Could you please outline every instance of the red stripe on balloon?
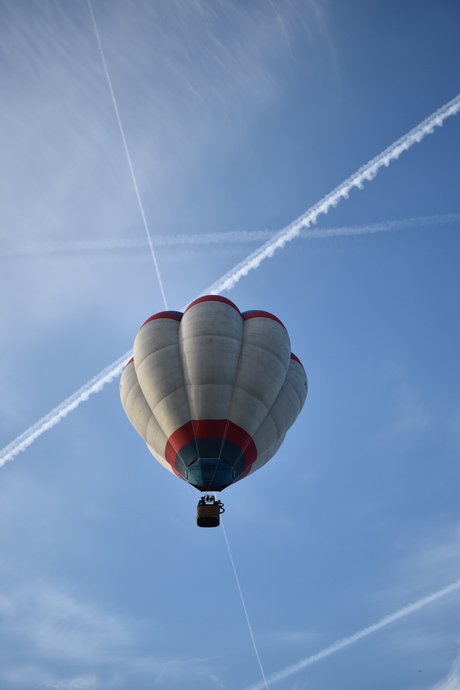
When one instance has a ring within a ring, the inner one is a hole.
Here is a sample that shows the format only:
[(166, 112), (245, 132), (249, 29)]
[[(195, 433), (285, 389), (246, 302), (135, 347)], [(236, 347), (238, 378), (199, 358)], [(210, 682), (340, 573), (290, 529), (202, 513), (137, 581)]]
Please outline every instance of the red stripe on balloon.
[(184, 446), (196, 439), (207, 438), (221, 438), (229, 441), (238, 447), (244, 457), (246, 468), (242, 476), (246, 476), (257, 458), (257, 449), (251, 436), (239, 426), (228, 420), (193, 420), (188, 422), (174, 432), (168, 439), (165, 450), (165, 459), (169, 463), (176, 474), (176, 457)]
[(164, 311), (166, 312), (161, 312), (153, 315), (146, 320), (142, 325), (141, 328), (146, 324), (151, 321), (164, 318), (168, 318), (180, 322), (183, 316), (179, 313), (173, 312), (168, 312)]
[(280, 319), (274, 315), (268, 312), (262, 311), (250, 311), (252, 312), (247, 312), (242, 315), (244, 321), (254, 318), (268, 318), (277, 322), (286, 329), (284, 325)]
[(172, 456), (175, 462), (176, 453), (179, 453), (183, 446), (194, 440), (195, 436), (193, 430), (192, 422), (187, 422), (187, 423), (175, 431), (169, 438), (166, 447), (166, 452), (165, 456), (170, 465)]
[(188, 311), (192, 307), (200, 303), (212, 301), (219, 302), (226, 304), (232, 307), (239, 313), (241, 312), (233, 302), (226, 298), (218, 295), (208, 295), (196, 299), (187, 307), (185, 311)]
[(299, 358), (295, 355), (292, 352), (290, 356), (290, 358), (297, 362), (303, 367), (303, 365)]
[(195, 438), (199, 439), (206, 438), (224, 438), (227, 420), (192, 420)]

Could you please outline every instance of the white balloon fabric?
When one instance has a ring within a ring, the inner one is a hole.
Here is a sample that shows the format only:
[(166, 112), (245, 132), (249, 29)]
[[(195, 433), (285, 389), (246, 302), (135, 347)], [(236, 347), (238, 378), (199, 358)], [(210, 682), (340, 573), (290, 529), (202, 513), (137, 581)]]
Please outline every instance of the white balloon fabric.
[(120, 381), (120, 396), (127, 416), (154, 456), (164, 467), (202, 491), (219, 491), (260, 468), (276, 453), (303, 406), (307, 393), (307, 377), (300, 361), (291, 351), (289, 335), (281, 321), (267, 311), (240, 312), (231, 300), (210, 294), (191, 303), (184, 313), (171, 311), (155, 314), (142, 325), (135, 339), (133, 357), (127, 364)]

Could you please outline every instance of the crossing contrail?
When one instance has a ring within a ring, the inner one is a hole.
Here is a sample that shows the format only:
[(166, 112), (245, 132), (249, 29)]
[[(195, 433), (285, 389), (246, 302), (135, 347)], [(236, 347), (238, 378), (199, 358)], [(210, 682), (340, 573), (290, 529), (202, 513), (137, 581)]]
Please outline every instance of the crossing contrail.
[[(343, 638), (319, 652), (304, 659), (266, 678), (267, 683), (270, 685), (285, 679), (310, 665), (327, 657), (355, 643), (373, 633), (378, 631), (395, 622), (409, 615), (418, 611), (428, 605), (451, 593), (460, 587), (460, 579), (455, 582), (425, 597), (420, 599), (414, 603), (400, 609), (394, 613), (386, 616), (376, 623), (361, 630), (348, 637)], [(266, 686), (262, 683), (258, 682), (246, 690), (261, 690)]]
[(9, 444), (3, 448), (0, 454), (0, 467), (31, 445), (40, 435), (60, 422), (66, 416), (94, 393), (100, 392), (105, 385), (109, 383), (121, 373), (132, 353), (130, 350), (90, 380), (82, 387), (43, 417)]
[[(342, 199), (347, 197), (353, 187), (361, 188), (366, 180), (371, 181), (382, 166), (387, 166), (415, 143), (419, 142), (428, 134), (432, 133), (437, 126), (441, 126), (447, 117), (457, 114), (460, 109), (460, 94), (459, 94), (368, 163), (361, 168), (296, 220), (277, 233), (274, 238), (268, 241), (209, 287), (200, 295), (217, 294), (233, 288), (239, 280), (251, 270), (257, 268), (263, 260), (273, 255), (275, 251), (299, 235), (300, 231), (316, 221), (319, 215), (325, 213)], [(66, 400), (0, 451), (0, 467), (27, 448), (39, 436), (57, 423), (91, 395), (99, 391), (122, 371), (124, 363), (132, 354), (128, 352), (106, 368)]]
[[(147, 239), (137, 238), (132, 239), (94, 240), (66, 242), (53, 242), (37, 244), (11, 245), (0, 249), (0, 260), (32, 256), (67, 255), (103, 252), (113, 252), (129, 250), (134, 251), (145, 251), (149, 245)], [(338, 236), (356, 235), (442, 225), (460, 223), (460, 214), (451, 213), (392, 220), (369, 224), (328, 228), (300, 229), (298, 239), (306, 240), (321, 239)], [(242, 244), (267, 240), (275, 238), (277, 231), (268, 230), (216, 232), (159, 236), (152, 238), (154, 247), (201, 246), (211, 245)]]
[(319, 215), (327, 213), (330, 209), (338, 204), (343, 198), (347, 198), (350, 192), (354, 187), (363, 188), (364, 182), (372, 180), (383, 166), (387, 167), (394, 160), (433, 131), (435, 127), (442, 125), (446, 118), (456, 114), (460, 111), (460, 94), (454, 98), (399, 139), (370, 161), (323, 198), (297, 219), (283, 229), (272, 239), (268, 241), (213, 284), (204, 294), (219, 294), (223, 291), (232, 289), (240, 279), (259, 266), (262, 261), (270, 257), (287, 243), (299, 235), (300, 230), (307, 227), (316, 222)]

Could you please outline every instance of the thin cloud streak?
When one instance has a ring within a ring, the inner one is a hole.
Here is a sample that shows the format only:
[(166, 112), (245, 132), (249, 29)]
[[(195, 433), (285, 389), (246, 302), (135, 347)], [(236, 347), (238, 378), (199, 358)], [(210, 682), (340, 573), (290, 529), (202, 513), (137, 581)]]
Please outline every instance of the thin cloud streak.
[[(17, 258), (32, 256), (66, 255), (71, 254), (133, 250), (143, 251), (149, 246), (147, 240), (139, 238), (122, 240), (96, 240), (69, 242), (57, 242), (6, 247), (0, 250), (0, 259)], [(401, 219), (376, 223), (351, 226), (339, 226), (334, 228), (312, 229), (304, 229), (299, 232), (298, 239), (308, 240), (383, 232), (460, 223), (460, 214), (440, 214), (434, 215)], [(266, 230), (257, 231), (233, 231), (220, 233), (214, 232), (195, 234), (183, 234), (159, 236), (152, 239), (153, 245), (159, 247), (195, 246), (231, 244), (242, 244), (271, 239), (277, 235), (276, 231)]]
[[(285, 679), (316, 662), (321, 660), (345, 648), (399, 620), (417, 611), (451, 593), (460, 587), (460, 580), (457, 581), (440, 590), (420, 599), (414, 603), (403, 608), (392, 614), (386, 616), (376, 623), (365, 628), (348, 637), (342, 639), (327, 647), (321, 651), (298, 662), (268, 677), (267, 682), (272, 684)], [(266, 686), (260, 682), (251, 686), (246, 690), (260, 690)]]
[[(320, 214), (325, 213), (342, 199), (347, 197), (353, 187), (362, 188), (365, 181), (371, 181), (382, 166), (386, 167), (414, 144), (419, 142), (428, 134), (432, 133), (435, 127), (441, 126), (446, 118), (460, 112), (460, 94), (459, 94), (368, 163), (361, 168), (296, 220), (278, 233), (274, 239), (270, 240), (199, 295), (219, 294), (223, 291), (232, 289), (240, 279), (252, 270), (258, 267), (263, 260), (273, 255), (275, 251), (299, 235), (301, 229), (316, 221)], [(131, 355), (130, 351), (110, 365), (62, 403), (0, 451), (0, 467), (31, 445), (36, 438), (59, 422), (70, 412), (94, 393), (98, 392), (121, 373), (125, 363)]]
[(221, 522), (222, 530), (226, 544), (232, 568), (235, 578), (243, 609), (253, 646), (263, 680), (261, 687), (268, 690), (268, 687), (266, 678), (253, 632), (246, 606), (235, 565), (232, 553), (225, 528), (224, 521)]
[(431, 690), (460, 690), (460, 653), (454, 661), (448, 677), (431, 688)]
[(96, 39), (104, 72), (107, 82), (120, 134), (132, 181), (141, 216), (151, 252), (157, 278), (166, 311), (168, 306), (162, 280), (147, 221), (133, 166), (131, 157), (119, 111), (119, 110), (105, 56), (91, 1), (87, 0), (87, 2)]
[(220, 294), (225, 290), (231, 290), (241, 278), (260, 265), (262, 261), (273, 256), (276, 250), (284, 247), (286, 243), (298, 236), (301, 229), (315, 223), (319, 215), (327, 213), (331, 208), (336, 206), (342, 199), (347, 198), (351, 190), (355, 187), (362, 189), (365, 181), (371, 181), (382, 167), (386, 167), (404, 152), (433, 132), (435, 127), (441, 126), (447, 117), (457, 114), (460, 110), (460, 94), (454, 98), (362, 167), (297, 219), (280, 231), (276, 236), (250, 255), (217, 281), (199, 296), (207, 294)]

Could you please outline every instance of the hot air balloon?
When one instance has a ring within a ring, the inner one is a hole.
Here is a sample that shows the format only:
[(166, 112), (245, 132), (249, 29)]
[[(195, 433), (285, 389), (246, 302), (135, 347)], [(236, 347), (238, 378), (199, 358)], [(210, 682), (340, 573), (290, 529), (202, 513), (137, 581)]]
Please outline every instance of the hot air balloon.
[[(149, 450), (163, 467), (203, 492), (219, 492), (262, 467), (276, 453), (301, 410), (307, 396), (307, 378), (300, 360), (292, 353), (287, 330), (277, 317), (265, 311), (250, 311), (241, 313), (234, 303), (221, 296), (212, 295), (199, 298), (190, 304), (184, 312), (166, 311), (151, 316), (141, 327), (134, 342), (133, 357), (127, 364), (120, 381), (120, 394), (124, 409), (131, 423), (145, 441)], [(208, 493), (199, 501), (197, 522), (201, 526), (216, 526), (224, 505)]]

